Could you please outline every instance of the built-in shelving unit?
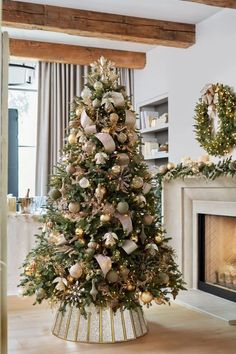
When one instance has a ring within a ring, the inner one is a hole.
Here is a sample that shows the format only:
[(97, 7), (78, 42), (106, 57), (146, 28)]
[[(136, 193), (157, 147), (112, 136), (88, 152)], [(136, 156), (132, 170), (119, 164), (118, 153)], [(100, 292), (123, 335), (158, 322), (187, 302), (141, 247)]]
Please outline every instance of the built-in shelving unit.
[(142, 138), (142, 151), (144, 158), (148, 165), (152, 166), (164, 164), (168, 162), (169, 141), (168, 136), (169, 125), (168, 120), (168, 95), (164, 93), (164, 95), (156, 97), (148, 101), (143, 102), (139, 104), (137, 108), (139, 113), (139, 126)]

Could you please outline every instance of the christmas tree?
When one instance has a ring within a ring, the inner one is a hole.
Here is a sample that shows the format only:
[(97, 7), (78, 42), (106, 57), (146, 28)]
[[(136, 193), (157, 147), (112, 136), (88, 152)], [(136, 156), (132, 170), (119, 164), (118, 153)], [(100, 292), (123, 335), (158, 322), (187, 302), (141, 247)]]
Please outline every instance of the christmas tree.
[(174, 298), (183, 285), (180, 273), (174, 259), (174, 252), (168, 244), (157, 210), (158, 202), (151, 175), (141, 153), (141, 142), (139, 132), (136, 128), (136, 116), (124, 87), (119, 84), (119, 77), (113, 63), (102, 57), (93, 64), (80, 98), (76, 97), (73, 103), (69, 126), (70, 131), (60, 159), (50, 180), (50, 188), (42, 232), (37, 237), (37, 244), (27, 257), (23, 265), (23, 271), (20, 285), (25, 296), (36, 295), (36, 302), (40, 303), (44, 300), (60, 304), (62, 311), (68, 305), (78, 307), (85, 316), (87, 307), (93, 303), (96, 307), (110, 307), (115, 311), (120, 308), (133, 309), (145, 304), (149, 305), (153, 300), (160, 305), (169, 302), (171, 294)]

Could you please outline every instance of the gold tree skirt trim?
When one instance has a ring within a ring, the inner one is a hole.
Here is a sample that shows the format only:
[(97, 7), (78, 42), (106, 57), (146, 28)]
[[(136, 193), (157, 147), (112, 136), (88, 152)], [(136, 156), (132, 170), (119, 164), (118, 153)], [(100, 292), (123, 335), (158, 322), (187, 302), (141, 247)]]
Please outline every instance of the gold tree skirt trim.
[(110, 308), (106, 308), (91, 306), (87, 314), (87, 318), (82, 316), (79, 309), (68, 305), (64, 313), (57, 311), (54, 325), (52, 330), (52, 334), (62, 339), (75, 342), (94, 343), (113, 343), (133, 340), (146, 334), (147, 332), (147, 325), (143, 315), (143, 311), (140, 307), (135, 310), (120, 309), (115, 312)]

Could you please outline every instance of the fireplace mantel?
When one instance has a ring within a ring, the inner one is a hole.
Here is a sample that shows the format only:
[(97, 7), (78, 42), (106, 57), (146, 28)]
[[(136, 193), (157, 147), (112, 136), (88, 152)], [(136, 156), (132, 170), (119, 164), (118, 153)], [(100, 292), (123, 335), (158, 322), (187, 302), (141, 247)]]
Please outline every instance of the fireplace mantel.
[[(228, 177), (219, 177), (213, 181), (202, 178), (196, 178), (189, 178), (172, 180), (164, 183), (163, 188), (163, 206), (164, 224), (167, 232), (167, 236), (172, 238), (171, 243), (176, 252), (177, 260), (181, 270), (188, 289), (194, 289), (195, 293), (197, 292), (197, 301), (199, 306), (195, 306), (200, 309), (199, 300), (202, 294), (202, 301), (206, 303), (206, 296), (214, 297), (223, 309), (227, 305), (231, 305), (228, 315), (224, 318), (224, 314), (220, 317), (230, 321), (233, 323), (236, 318), (236, 305), (227, 300), (223, 299), (204, 293), (197, 289), (198, 267), (198, 253), (197, 230), (197, 213), (207, 213), (215, 215), (219, 214), (230, 216), (236, 216), (236, 178)], [(186, 300), (188, 295), (184, 295), (186, 304), (188, 305)], [(232, 319), (232, 310), (234, 314)], [(191, 295), (191, 291), (188, 293)]]

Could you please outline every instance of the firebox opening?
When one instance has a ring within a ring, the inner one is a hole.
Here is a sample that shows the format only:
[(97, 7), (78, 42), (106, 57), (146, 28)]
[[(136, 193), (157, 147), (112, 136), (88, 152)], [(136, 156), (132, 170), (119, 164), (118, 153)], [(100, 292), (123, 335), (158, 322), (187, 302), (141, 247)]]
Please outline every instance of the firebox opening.
[(236, 217), (204, 214), (198, 214), (198, 236), (199, 244), (198, 255), (199, 267), (198, 288), (204, 291), (229, 300), (236, 302)]

